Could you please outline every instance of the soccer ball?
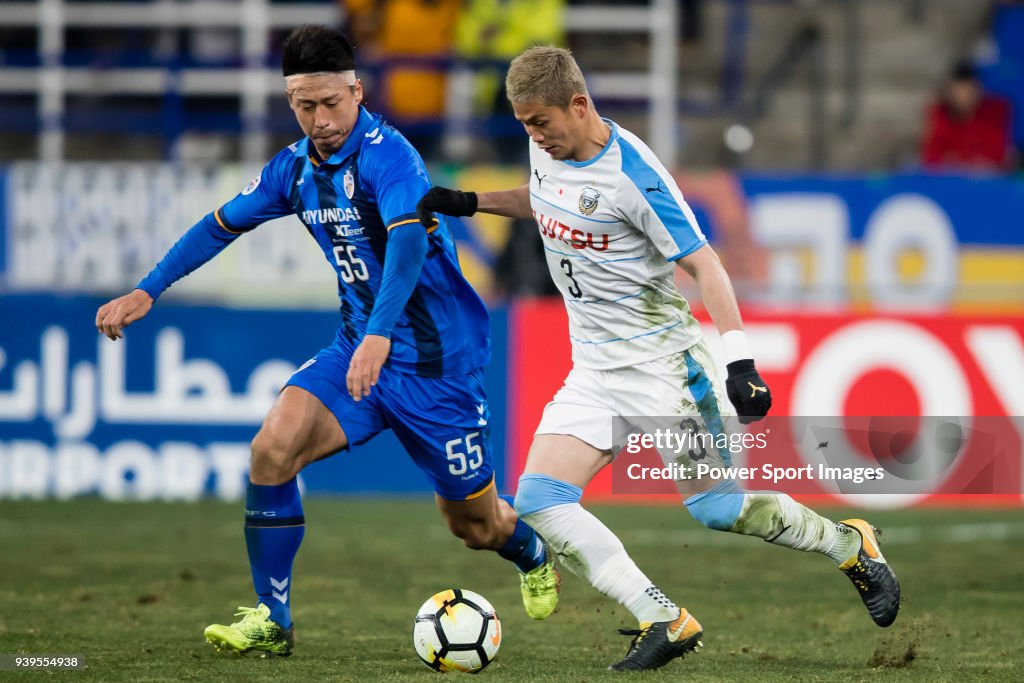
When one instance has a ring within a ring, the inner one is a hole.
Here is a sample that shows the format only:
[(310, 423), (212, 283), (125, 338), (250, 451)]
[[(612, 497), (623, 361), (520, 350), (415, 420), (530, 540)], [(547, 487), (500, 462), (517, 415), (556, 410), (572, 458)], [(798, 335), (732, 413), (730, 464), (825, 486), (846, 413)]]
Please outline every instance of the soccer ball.
[(498, 651), (502, 635), (500, 622), (492, 605), (483, 597), (472, 591), (460, 589), (450, 589), (435, 594), (422, 605), (415, 619), (413, 635), (414, 645), (419, 658), (429, 667), (437, 671), (446, 672), (452, 670), (475, 673), (486, 667), (494, 658)]

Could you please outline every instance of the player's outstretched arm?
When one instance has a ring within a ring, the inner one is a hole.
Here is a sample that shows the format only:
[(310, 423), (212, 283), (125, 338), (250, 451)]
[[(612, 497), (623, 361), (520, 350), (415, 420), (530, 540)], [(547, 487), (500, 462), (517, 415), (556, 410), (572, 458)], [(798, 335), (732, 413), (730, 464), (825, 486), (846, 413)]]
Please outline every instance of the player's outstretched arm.
[(110, 301), (99, 308), (96, 317), (96, 326), (98, 330), (112, 340), (123, 338), (123, 328), (145, 316), (152, 307), (153, 299), (147, 292), (141, 289), (135, 289), (129, 293)]
[(525, 184), (514, 189), (499, 191), (478, 193), (478, 211), (518, 219), (530, 219), (532, 215), (529, 194), (529, 185)]
[(417, 215), (421, 223), (427, 227), (433, 226), (435, 213), (451, 216), (473, 216), (477, 211), (514, 218), (530, 218), (532, 214), (530, 206), (528, 185), (523, 185), (514, 189), (481, 193), (467, 192), (436, 186), (432, 187), (417, 204)]
[(741, 423), (746, 424), (762, 419), (771, 407), (771, 393), (756, 369), (745, 334), (737, 302), (729, 277), (717, 255), (709, 245), (705, 245), (676, 261), (680, 267), (695, 279), (698, 285), (704, 305), (722, 336), (727, 363), (728, 376), (726, 382), (727, 395), (737, 411)]

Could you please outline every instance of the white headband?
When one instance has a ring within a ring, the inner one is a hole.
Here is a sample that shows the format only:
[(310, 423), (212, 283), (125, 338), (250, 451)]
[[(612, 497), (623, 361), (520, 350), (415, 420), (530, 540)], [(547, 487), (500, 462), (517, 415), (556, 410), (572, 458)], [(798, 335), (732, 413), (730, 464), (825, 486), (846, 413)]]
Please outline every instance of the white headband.
[(299, 73), (290, 75), (285, 77), (286, 85), (290, 86), (294, 79), (302, 77), (309, 77), (330, 76), (337, 75), (344, 79), (343, 85), (353, 86), (356, 85), (356, 75), (354, 70), (347, 70), (345, 71), (323, 71), (307, 73)]

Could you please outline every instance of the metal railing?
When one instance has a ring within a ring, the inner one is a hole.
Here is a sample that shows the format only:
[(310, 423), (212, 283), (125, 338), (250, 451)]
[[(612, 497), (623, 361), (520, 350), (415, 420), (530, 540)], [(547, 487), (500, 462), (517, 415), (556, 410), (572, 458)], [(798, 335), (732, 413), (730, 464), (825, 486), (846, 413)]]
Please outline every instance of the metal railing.
[[(0, 67), (0, 94), (33, 94), (38, 100), (39, 160), (56, 162), (64, 157), (66, 101), (68, 94), (157, 96), (171, 92), (181, 96), (219, 95), (238, 96), (241, 122), (241, 160), (257, 164), (267, 157), (269, 137), (267, 123), (271, 97), (280, 90), (279, 71), (267, 67), (272, 30), (308, 23), (341, 24), (342, 12), (337, 4), (302, 2), (276, 4), (268, 0), (242, 0), (220, 3), (184, 3), (173, 0), (157, 0), (141, 4), (40, 0), (33, 4), (0, 1), (0, 28), (33, 27), (38, 31), (39, 66)], [(596, 99), (609, 96), (649, 100), (649, 135), (652, 148), (670, 165), (676, 159), (676, 3), (672, 0), (653, 0), (647, 7), (575, 6), (567, 8), (565, 19), (567, 32), (648, 32), (651, 45), (648, 70), (640, 72), (597, 72), (589, 75), (589, 86)], [(241, 36), (242, 68), (197, 68), (164, 66), (135, 68), (72, 67), (64, 65), (65, 35), (68, 28), (137, 28), (141, 29), (238, 28)]]

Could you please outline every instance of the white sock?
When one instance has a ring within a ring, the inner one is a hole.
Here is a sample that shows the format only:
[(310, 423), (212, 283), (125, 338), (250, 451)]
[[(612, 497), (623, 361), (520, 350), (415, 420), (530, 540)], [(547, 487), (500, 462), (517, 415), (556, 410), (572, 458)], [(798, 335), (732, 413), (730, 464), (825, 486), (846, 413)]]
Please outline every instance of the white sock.
[(520, 517), (544, 538), (566, 568), (624, 606), (641, 622), (671, 621), (679, 616), (679, 608), (660, 591), (629, 557), (619, 539), (601, 522), (578, 504), (562, 504)]
[(819, 515), (812, 510), (798, 503), (786, 494), (771, 492), (747, 492), (744, 497), (742, 509), (731, 530), (736, 533), (759, 537), (771, 543), (803, 551), (823, 553), (839, 565), (858, 552), (861, 540), (857, 532)]

